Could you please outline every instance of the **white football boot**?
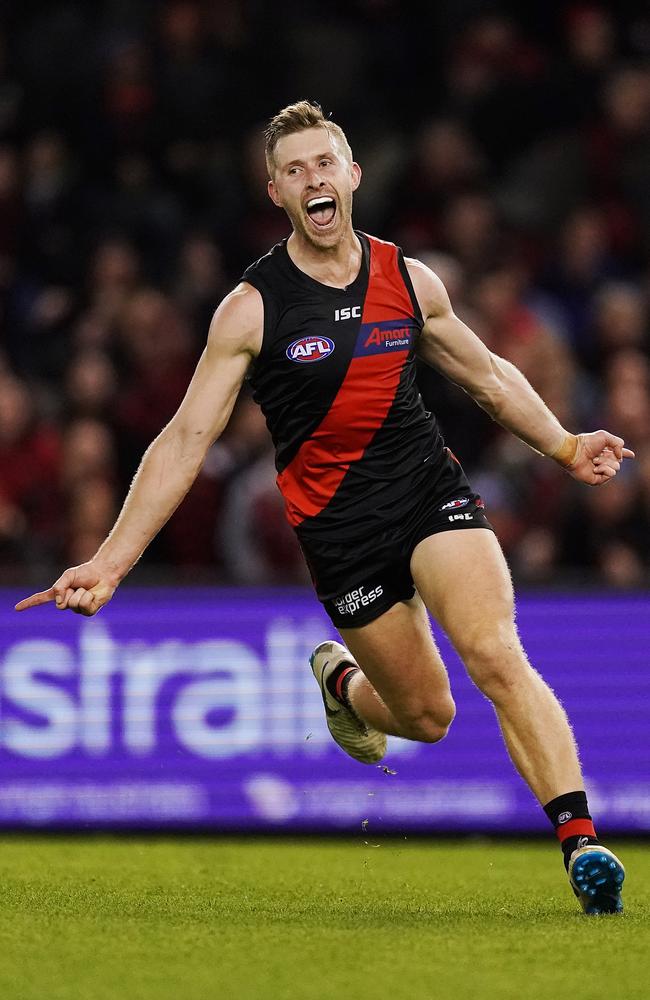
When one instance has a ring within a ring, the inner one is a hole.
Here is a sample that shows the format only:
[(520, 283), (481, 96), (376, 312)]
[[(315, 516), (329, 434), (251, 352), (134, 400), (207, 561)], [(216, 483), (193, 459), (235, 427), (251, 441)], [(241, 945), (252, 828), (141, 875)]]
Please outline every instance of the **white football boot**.
[(363, 722), (356, 714), (349, 704), (344, 704), (336, 699), (327, 688), (326, 682), (332, 671), (344, 661), (358, 669), (358, 665), (348, 650), (341, 644), (335, 641), (325, 641), (316, 647), (310, 657), (310, 664), (315, 678), (319, 685), (325, 709), (327, 725), (333, 738), (348, 755), (365, 764), (374, 764), (380, 761), (386, 753), (387, 739), (385, 734)]

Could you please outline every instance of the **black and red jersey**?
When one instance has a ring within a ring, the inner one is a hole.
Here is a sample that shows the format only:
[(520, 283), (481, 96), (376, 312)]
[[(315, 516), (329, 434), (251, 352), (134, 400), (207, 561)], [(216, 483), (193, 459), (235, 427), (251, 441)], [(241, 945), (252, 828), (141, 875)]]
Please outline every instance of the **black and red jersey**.
[(396, 246), (358, 232), (363, 252), (359, 275), (345, 290), (330, 287), (308, 276), (292, 262), (284, 240), (245, 272), (242, 278), (260, 291), (264, 305), (264, 331), (262, 348), (248, 375), (256, 400), (261, 406), (276, 448), (277, 481), (284, 498), (288, 520), (303, 540), (334, 537), (340, 541), (364, 538), (394, 522), (414, 504), (420, 483), (442, 456), (443, 444), (434, 417), (425, 410), (416, 383), (415, 350), (423, 320), (401, 250)]

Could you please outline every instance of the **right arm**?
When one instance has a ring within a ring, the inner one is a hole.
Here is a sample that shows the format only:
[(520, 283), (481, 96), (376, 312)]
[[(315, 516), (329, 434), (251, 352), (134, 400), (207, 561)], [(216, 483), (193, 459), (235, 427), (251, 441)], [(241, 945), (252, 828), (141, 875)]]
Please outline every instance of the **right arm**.
[(66, 570), (50, 589), (20, 601), (15, 608), (20, 611), (54, 600), (58, 609), (68, 609), (92, 616), (111, 598), (116, 588), (181, 502), (199, 473), (209, 447), (225, 428), (250, 363), (260, 351), (263, 326), (263, 305), (259, 291), (243, 282), (223, 300), (212, 319), (206, 346), (181, 405), (172, 419), (153, 442), (144, 455), (116, 523), (94, 557), (86, 563)]

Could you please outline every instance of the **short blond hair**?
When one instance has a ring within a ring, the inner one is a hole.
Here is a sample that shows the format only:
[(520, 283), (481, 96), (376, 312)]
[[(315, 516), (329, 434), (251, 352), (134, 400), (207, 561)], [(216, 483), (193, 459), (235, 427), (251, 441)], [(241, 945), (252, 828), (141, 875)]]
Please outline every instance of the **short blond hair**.
[(340, 126), (325, 116), (319, 103), (303, 100), (285, 107), (270, 120), (264, 132), (266, 142), (265, 147), (265, 155), (267, 168), (271, 178), (276, 167), (274, 153), (277, 144), (282, 137), (313, 128), (323, 128), (336, 140), (351, 163), (353, 159), (352, 152), (344, 132)]

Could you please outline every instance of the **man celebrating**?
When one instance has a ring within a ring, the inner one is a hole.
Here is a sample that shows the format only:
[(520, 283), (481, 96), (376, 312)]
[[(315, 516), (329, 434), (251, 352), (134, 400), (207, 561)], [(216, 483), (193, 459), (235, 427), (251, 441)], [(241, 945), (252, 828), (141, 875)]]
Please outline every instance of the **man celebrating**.
[(207, 345), (179, 410), (146, 452), (113, 530), (90, 562), (66, 570), (50, 589), (19, 602), (17, 611), (54, 600), (58, 608), (93, 616), (105, 603), (185, 495), (197, 475), (210, 445), (223, 431), (244, 378), (248, 376), (274, 439), (279, 486), (319, 596), (346, 645), (325, 641), (312, 653), (311, 666), (321, 689), (330, 733), (347, 753), (366, 764), (382, 759), (388, 734), (433, 743), (444, 737), (456, 713), (447, 674), (432, 638), (427, 611), (442, 624), (478, 687), (492, 701), (512, 760), (557, 829), (571, 883), (586, 913), (619, 912), (624, 869), (617, 857), (599, 844), (589, 812), (574, 740), (562, 706), (526, 658), (515, 629), (512, 585), (505, 560), (478, 497), (442, 440), (434, 417), (425, 410), (414, 380), (416, 354), (461, 386), (500, 424), (588, 486), (602, 486), (615, 476), (624, 458), (634, 456), (621, 439), (604, 430), (575, 436), (565, 430), (517, 369), (492, 353), (454, 314), (441, 281), (420, 262), (404, 258), (399, 248), (352, 229), (352, 197), (362, 177), (341, 127), (324, 118), (319, 106), (302, 100), (274, 116), (265, 133), (270, 198), (290, 216), (293, 234), (246, 271), (240, 284), (220, 303), (211, 325)]

